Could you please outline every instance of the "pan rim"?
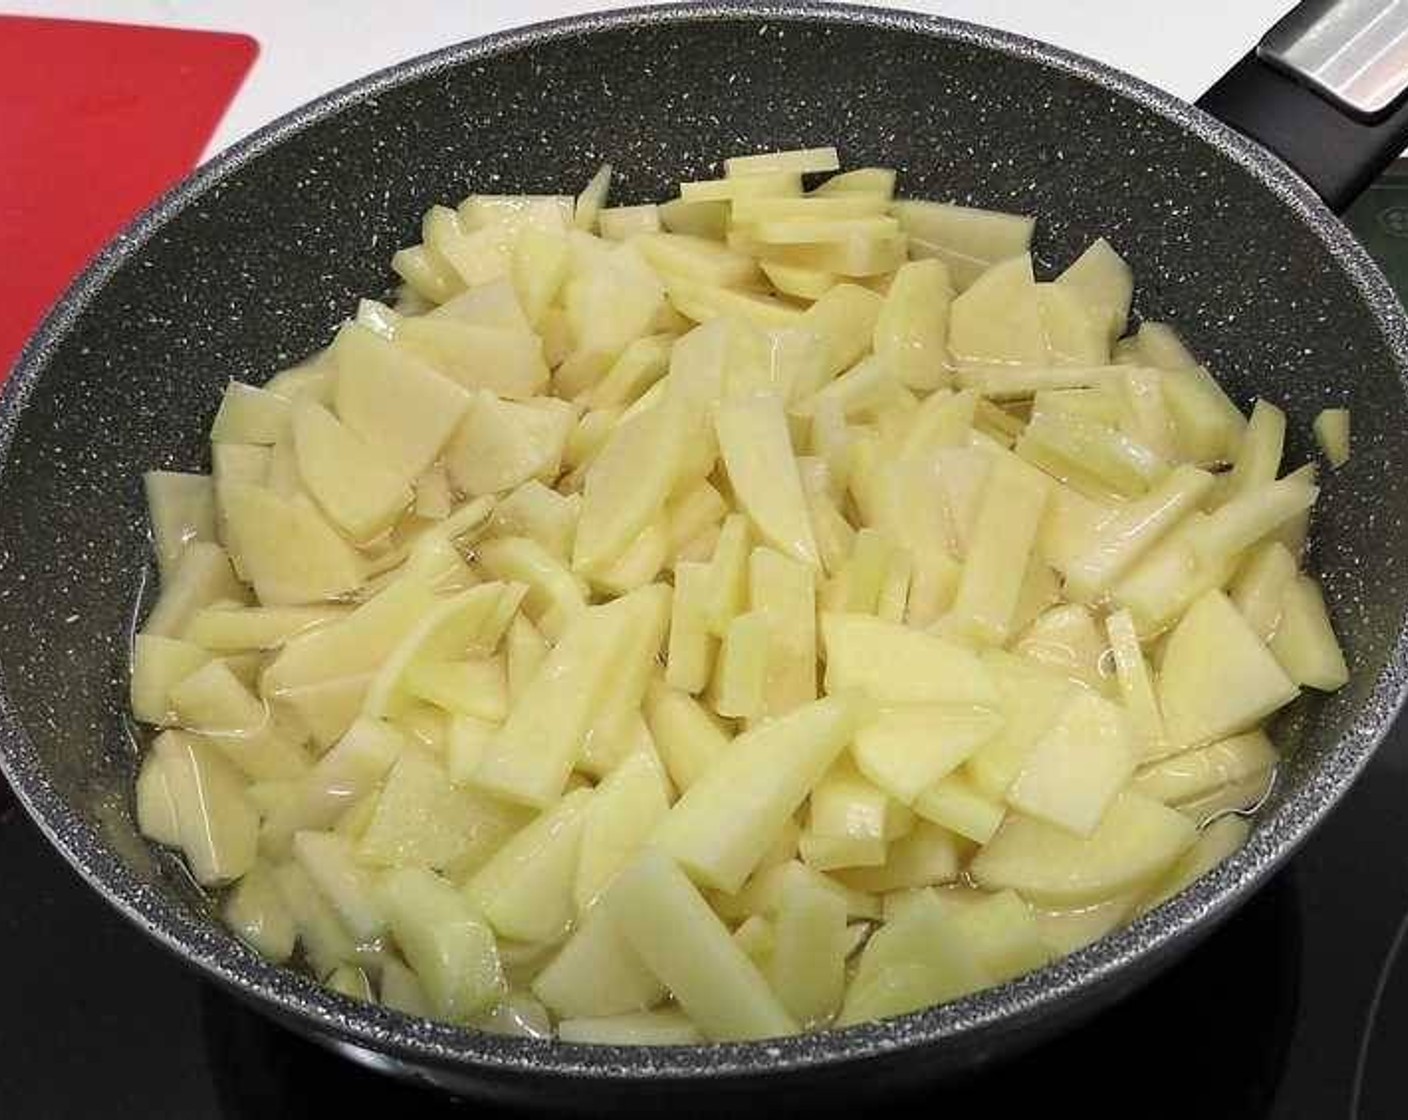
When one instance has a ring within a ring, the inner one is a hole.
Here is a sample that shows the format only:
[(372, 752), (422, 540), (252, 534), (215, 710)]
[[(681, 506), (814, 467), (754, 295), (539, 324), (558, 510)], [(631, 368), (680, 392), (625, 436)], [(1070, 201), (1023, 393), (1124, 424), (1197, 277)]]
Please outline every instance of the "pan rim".
[[(1316, 778), (1278, 808), (1243, 850), (1189, 890), (1115, 934), (1023, 978), (944, 1004), (885, 1021), (791, 1038), (690, 1047), (630, 1048), (515, 1039), (413, 1018), (337, 996), (301, 975), (267, 963), (135, 876), (53, 788), (10, 700), (0, 663), (0, 767), (26, 812), (75, 871), (129, 921), (212, 980), (286, 1020), (295, 1019), (347, 1042), (428, 1066), (476, 1068), (492, 1078), (593, 1078), (623, 1083), (748, 1077), (809, 1071), (964, 1038), (994, 1037), (1016, 1022), (1073, 1009), (1075, 996), (1113, 989), (1116, 979), (1184, 949), (1253, 893), (1308, 836), (1352, 784), (1388, 730), (1405, 697), (1408, 632), (1404, 627), (1357, 720), (1317, 768)], [(496, 33), (410, 59), (333, 90), (256, 131), (206, 163), (146, 209), (96, 257), (60, 298), (24, 349), (0, 394), (0, 477), (5, 471), (21, 413), (54, 351), (108, 280), (176, 215), (261, 154), (356, 102), (450, 69), (562, 39), (639, 27), (719, 21), (826, 23), (913, 34), (984, 48), (1088, 81), (1166, 120), (1240, 166), (1312, 231), (1359, 291), (1395, 360), (1400, 388), (1408, 392), (1408, 318), (1376, 264), (1307, 186), (1276, 157), (1190, 104), (1114, 68), (1035, 40), (961, 21), (895, 10), (829, 4), (708, 1), (591, 13)]]

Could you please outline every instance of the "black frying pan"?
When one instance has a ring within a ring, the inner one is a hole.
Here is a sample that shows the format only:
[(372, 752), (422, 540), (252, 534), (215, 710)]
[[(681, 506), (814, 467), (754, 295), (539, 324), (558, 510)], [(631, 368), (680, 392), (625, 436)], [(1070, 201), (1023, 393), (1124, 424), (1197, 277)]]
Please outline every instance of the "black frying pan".
[[(1026, 40), (948, 21), (861, 9), (718, 4), (581, 18), (485, 39), (414, 61), (336, 93), (281, 121), (204, 168), (126, 231), (64, 297), (24, 353), (0, 400), (0, 760), (18, 797), (68, 861), (120, 911), (196, 968), (292, 1027), (388, 1068), (459, 1090), (540, 1103), (658, 1108), (710, 1092), (756, 1102), (765, 1090), (817, 1092), (947, 1075), (1030, 1045), (1127, 993), (1195, 943), (1262, 884), (1342, 795), (1389, 725), (1403, 696), (1408, 576), (1407, 322), (1382, 276), (1311, 188), (1342, 206), (1404, 142), (1408, 109), (1357, 120), (1253, 57), (1217, 86), (1204, 103), (1249, 128), (1272, 132), (1310, 182), (1211, 116), (1105, 67)], [(1332, 403), (1353, 409), (1356, 447), (1350, 466), (1328, 477), (1313, 549), (1354, 674), (1335, 696), (1305, 701), (1280, 736), (1290, 758), (1246, 848), (1195, 886), (1130, 927), (1035, 974), (929, 1011), (846, 1030), (764, 1043), (633, 1051), (514, 1040), (408, 1018), (336, 996), (300, 975), (266, 964), (222, 930), (176, 863), (141, 840), (131, 818), (134, 746), (124, 721), (128, 631), (149, 551), (138, 476), (147, 467), (202, 468), (209, 420), (227, 378), (258, 381), (322, 344), (359, 295), (388, 288), (391, 248), (414, 239), (423, 207), (476, 190), (556, 191), (583, 181), (604, 157), (616, 164), (623, 198), (659, 198), (679, 179), (705, 177), (720, 154), (836, 142), (847, 165), (896, 165), (905, 193), (1040, 214), (1039, 258), (1062, 263), (1103, 233), (1135, 266), (1138, 313), (1173, 323), (1244, 404), (1263, 394), (1288, 409), (1293, 460), (1308, 457), (1311, 418)]]

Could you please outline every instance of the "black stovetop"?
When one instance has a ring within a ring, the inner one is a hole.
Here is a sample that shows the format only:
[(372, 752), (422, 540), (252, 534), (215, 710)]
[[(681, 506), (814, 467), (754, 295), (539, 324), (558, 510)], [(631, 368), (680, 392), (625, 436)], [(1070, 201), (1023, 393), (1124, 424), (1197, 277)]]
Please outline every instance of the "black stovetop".
[[(1403, 720), (1345, 801), (1270, 886), (1189, 957), (1131, 999), (1053, 1044), (956, 1087), (945, 1086), (893, 1101), (892, 1115), (1058, 1116), (1158, 1120), (1400, 1120), (1408, 1113), (1408, 724)], [(203, 982), (127, 925), (63, 865), (0, 784), (0, 1115), (18, 1120), (86, 1120), (97, 1117), (262, 1120), (373, 1110), (424, 1120), (467, 1113), (489, 1120), (506, 1113), (480, 1105), (465, 1106), (391, 1081), (305, 1043)], [(1350, 222), (1403, 290), (1408, 292), (1408, 171), (1392, 171), (1352, 211)]]

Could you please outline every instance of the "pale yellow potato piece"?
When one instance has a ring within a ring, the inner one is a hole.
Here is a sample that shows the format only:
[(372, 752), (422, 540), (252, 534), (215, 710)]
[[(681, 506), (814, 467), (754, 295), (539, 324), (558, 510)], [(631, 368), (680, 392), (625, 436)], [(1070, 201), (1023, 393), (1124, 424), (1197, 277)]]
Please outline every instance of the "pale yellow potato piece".
[(795, 876), (784, 883), (767, 971), (769, 982), (786, 1010), (802, 1028), (824, 1025), (839, 1009), (845, 990), (848, 940), (846, 904), (835, 894)]
[(630, 640), (642, 610), (653, 609), (644, 589), (613, 604), (584, 610), (568, 623), (566, 630), (514, 707), (502, 729), (487, 746), (473, 782), (494, 795), (539, 808), (549, 807), (559, 798), (581, 750), (584, 737), (599, 712), (620, 655)]
[(337, 833), (317, 831), (300, 831), (293, 836), (292, 849), (294, 858), (336, 912), (346, 928), (360, 942), (374, 940), (386, 930), (387, 918), (379, 893), (375, 874), (356, 863), (352, 842)]
[(391, 267), (417, 296), (431, 304), (443, 303), (464, 289), (464, 281), (437, 252), (422, 244), (418, 244), (398, 250), (391, 258)]
[(1349, 670), (1333, 629), (1320, 585), (1312, 576), (1299, 576), (1285, 588), (1279, 622), (1269, 644), (1272, 652), (1290, 677), (1297, 684), (1323, 691), (1334, 691), (1348, 682)]
[(752, 546), (748, 518), (742, 514), (731, 514), (725, 520), (708, 567), (707, 585), (703, 590), (703, 614), (709, 633), (722, 637), (732, 619), (745, 609), (748, 599), (748, 564)]
[(993, 890), (1012, 889), (1033, 900), (1063, 906), (1102, 901), (1148, 884), (1170, 867), (1193, 844), (1197, 831), (1185, 816), (1135, 792), (1125, 791), (1115, 798), (1096, 829), (1088, 836), (1079, 836), (1059, 826), (1012, 814), (973, 860), (970, 871), (981, 885)]
[(159, 572), (164, 581), (172, 574), (187, 546), (194, 541), (217, 542), (214, 483), (210, 476), (169, 471), (150, 471), (143, 474), (143, 487)]
[[(1033, 366), (960, 366), (955, 373), (958, 384), (974, 391), (987, 400), (1001, 402), (1021, 401), (1041, 396), (1049, 400), (1056, 394), (1084, 390), (1100, 390), (1116, 382), (1124, 375), (1121, 367), (1102, 364), (1079, 366), (1052, 366), (1043, 361)], [(1108, 414), (1103, 417), (1107, 421), (1117, 419), (1118, 413), (1116, 401), (1107, 401)]]
[(781, 401), (769, 395), (750, 399), (722, 401), (715, 416), (715, 427), (722, 456), (735, 497), (747, 514), (761, 539), (793, 559), (815, 566), (820, 564)]
[(1253, 726), (1296, 697), (1299, 689), (1222, 591), (1210, 591), (1194, 602), (1167, 640), (1158, 676), (1158, 695), (1169, 743), (1192, 746), (1226, 737)]
[(764, 617), (768, 633), (763, 708), (768, 716), (779, 716), (817, 697), (815, 569), (769, 548), (753, 548), (749, 558), (749, 598), (753, 612)]
[(672, 783), (682, 794), (695, 784), (730, 746), (730, 739), (710, 713), (688, 694), (654, 681), (650, 686), (645, 699), (645, 716)]
[(249, 607), (215, 604), (197, 612), (185, 630), (185, 639), (214, 653), (239, 653), (278, 649), (298, 635), (346, 617), (351, 609), (339, 606), (287, 607)]
[(1151, 673), (1139, 642), (1134, 622), (1128, 611), (1121, 610), (1109, 614), (1106, 619), (1106, 633), (1109, 641), (1122, 703), (1129, 721), (1135, 753), (1142, 759), (1157, 757), (1167, 750), (1167, 742), (1162, 715), (1155, 692)]
[(939, 257), (949, 266), (957, 292), (965, 290), (993, 265), (1028, 251), (1036, 220), (1030, 217), (936, 202), (904, 200), (894, 204), (892, 211), (911, 238), (911, 254), (916, 257)]
[(1123, 334), (1127, 323), (1133, 292), (1133, 276), (1131, 268), (1104, 238), (1098, 238), (1058, 277), (1056, 284), (1073, 289), (1099, 317), (1109, 343)]
[(1314, 422), (1314, 433), (1318, 444), (1333, 467), (1338, 468), (1348, 462), (1350, 455), (1350, 411), (1345, 408), (1323, 409), (1317, 416)]
[(1036, 293), (1042, 329), (1050, 362), (1055, 365), (1082, 367), (1107, 363), (1110, 357), (1109, 335), (1104, 314), (1086, 301), (1077, 289), (1053, 283), (1038, 283)]
[(658, 206), (652, 203), (623, 206), (602, 209), (597, 216), (598, 232), (603, 239), (614, 241), (626, 241), (639, 236), (659, 232), (661, 225)]
[(767, 617), (759, 612), (746, 612), (736, 616), (730, 621), (719, 648), (710, 692), (712, 706), (720, 715), (728, 717), (758, 718), (765, 710), (771, 631)]
[(169, 578), (164, 577), (157, 601), (143, 623), (142, 632), (151, 635), (176, 639), (186, 631), (193, 617), (205, 607), (218, 602), (245, 603), (249, 597), (248, 589), (237, 577), (229, 556), (224, 548), (212, 543), (196, 541), (186, 547)]
[(954, 833), (980, 844), (988, 843), (1006, 817), (1006, 809), (1004, 805), (986, 796), (974, 786), (962, 772), (954, 772), (940, 779), (925, 789), (914, 801), (913, 808), (921, 817)]
[(1192, 544), (1207, 515), (1194, 511), (1162, 541), (1115, 583), (1111, 591), (1113, 601), (1129, 609), (1142, 640), (1157, 636), (1175, 622), (1199, 596), (1210, 590), (1224, 586), (1232, 576), (1236, 566), (1236, 557), (1225, 555), (1204, 558)]
[(1000, 731), (1004, 720), (993, 710), (973, 706), (945, 704), (916, 704), (887, 708), (859, 729), (851, 751), (860, 772), (898, 801), (909, 806), (926, 789), (964, 763), (980, 747)]
[(599, 905), (586, 912), (561, 950), (532, 981), (532, 991), (561, 1019), (612, 1016), (644, 1011), (660, 1003), (665, 997), (665, 990), (618, 929), (606, 906)]
[(425, 316), (404, 318), (396, 333), (396, 344), (466, 389), (491, 391), (503, 397), (518, 400), (529, 399), (546, 390), (549, 374), (540, 338), (526, 330), (486, 326), (440, 317)]
[(1298, 576), (1296, 559), (1279, 540), (1274, 539), (1257, 546), (1243, 562), (1230, 589), (1231, 599), (1262, 641), (1270, 642), (1281, 620), (1287, 590)]
[[(951, 903), (951, 921), (973, 947), (979, 962), (996, 984), (1045, 966), (1053, 957), (1041, 936), (1041, 931), (1031, 907), (1014, 891), (1006, 890), (993, 894), (979, 894), (958, 904)], [(955, 892), (939, 892), (940, 900), (949, 901), (944, 896)]]
[(851, 283), (841, 283), (830, 289), (808, 309), (796, 324), (820, 337), (824, 357), (825, 378), (830, 379), (851, 366), (864, 355), (873, 343), (874, 332), (885, 301), (879, 294)]
[[(245, 794), (245, 780), (216, 747), (198, 737), (167, 730), (151, 746), (159, 759), (175, 821), (177, 839), (195, 879), (203, 885), (213, 886), (235, 881), (253, 867), (257, 856), (259, 816)], [(166, 832), (171, 822), (168, 817), (160, 831)]]
[(710, 566), (702, 563), (680, 562), (675, 567), (670, 626), (665, 678), (670, 686), (685, 693), (700, 693), (706, 688), (711, 678), (714, 660), (716, 639), (711, 632), (708, 622), (708, 598), (712, 583)]
[(289, 796), (274, 809), (265, 813), (260, 835), (261, 849), (277, 857), (284, 855), (295, 831), (328, 829), (354, 804), (375, 791), (405, 749), (405, 739), (398, 730), (383, 721), (362, 719), (355, 722), (341, 738), (304, 774), (292, 785)]
[(176, 713), (170, 699), (171, 691), (186, 678), (212, 660), (214, 655), (211, 651), (191, 642), (140, 632), (134, 639), (129, 687), (129, 701), (133, 715), (142, 722), (165, 726), (176, 722)]
[(1136, 757), (1126, 716), (1118, 706), (1082, 689), (1073, 696), (1050, 729), (1034, 744), (1018, 776), (1007, 791), (1006, 800), (1012, 808), (1028, 816), (1064, 827), (1078, 835), (1089, 836), (1097, 827), (1111, 801), (1135, 771)]
[(886, 792), (870, 781), (844, 757), (836, 763), (811, 791), (809, 799), (808, 828), (818, 836), (885, 841), (898, 836), (912, 826), (913, 816), (906, 808), (890, 798)]
[[(568, 274), (569, 248), (567, 238), (559, 233), (525, 228), (519, 235), (514, 245), (510, 269), (511, 281), (523, 314), (532, 327), (543, 328), (547, 311), (557, 296)], [(546, 344), (543, 357), (548, 360)]]
[(856, 688), (882, 704), (928, 703), (961, 703), (992, 706), (1000, 699), (991, 677), (975, 654), (952, 641), (864, 615), (823, 613), (819, 621), (826, 658), (826, 690), (833, 693)]
[(724, 925), (674, 862), (657, 849), (647, 849), (615, 882), (605, 902), (618, 928), (648, 967), (668, 989), (698, 1029), (711, 1040), (766, 1038), (795, 1033), (798, 1027), (770, 989), (761, 973), (731, 938)]
[(211, 429), (210, 438), (215, 443), (275, 445), (287, 433), (290, 417), (290, 399), (267, 390), (232, 380), (227, 386)]
[(562, 936), (568, 929), (578, 909), (573, 895), (583, 832), (594, 796), (591, 790), (580, 789), (568, 794), (506, 842), (466, 883), (463, 894), (483, 913), (500, 936), (532, 943), (550, 942)]
[(832, 696), (812, 703), (744, 733), (679, 799), (657, 829), (652, 842), (666, 852), (701, 883), (729, 892), (738, 891), (806, 796), (849, 743), (858, 720), (853, 704)]
[(664, 229), (673, 233), (719, 241), (724, 241), (729, 220), (730, 203), (725, 200), (688, 202), (681, 198), (675, 198), (660, 204), (659, 208), (661, 223)]
[(951, 910), (930, 892), (924, 892), (872, 935), (860, 958), (835, 1024), (842, 1026), (893, 1016), (953, 999), (988, 985), (993, 981), (954, 922)]
[(573, 552), (573, 568), (586, 573), (605, 570), (659, 514), (674, 485), (682, 459), (685, 434), (684, 416), (679, 408), (667, 401), (616, 427), (587, 472)]
[(460, 386), (403, 350), (361, 327), (352, 324), (342, 327), (328, 353), (337, 372), (334, 392), (335, 410), (340, 420), (399, 467), (409, 479), (429, 467), (449, 439), (469, 403), (469, 394)]
[(490, 582), (478, 585), (441, 600), (424, 614), (387, 656), (374, 676), (364, 704), (364, 713), (373, 718), (390, 717), (399, 711), (404, 701), (405, 679), (416, 662), (439, 662), (487, 654), (493, 650), (523, 598), (526, 588), (520, 584)]
[(486, 571), (494, 577), (523, 584), (527, 589), (524, 601), (525, 608), (537, 623), (547, 629), (549, 618), (556, 618), (563, 625), (586, 607), (588, 589), (584, 581), (567, 568), (564, 562), (537, 541), (527, 537), (502, 536), (480, 542), (476, 555)]
[(1275, 481), (1281, 464), (1286, 426), (1286, 417), (1282, 410), (1260, 398), (1255, 404), (1249, 420), (1235, 461), (1226, 479), (1223, 500), (1228, 501)]
[[(1168, 369), (1162, 384), (1165, 398), (1176, 428), (1178, 444), (1183, 455), (1199, 463), (1235, 461), (1247, 420), (1206, 369), (1193, 365)], [(1146, 360), (1141, 363), (1162, 368), (1160, 359)], [(1146, 323), (1141, 328), (1140, 335), (1158, 325)]]
[(1228, 784), (1239, 783), (1274, 766), (1279, 759), (1276, 751), (1264, 733), (1259, 730), (1238, 735), (1155, 762), (1142, 768), (1133, 780), (1131, 788), (1165, 804), (1180, 804), (1201, 798)]
[(425, 867), (450, 872), (479, 866), (527, 823), (527, 813), (519, 807), (506, 805), (473, 790), (453, 786), (444, 767), (437, 760), (417, 750), (405, 750), (392, 768), (381, 790), (372, 818), (357, 845), (357, 859), (374, 867)]
[(336, 526), (355, 540), (367, 540), (388, 529), (415, 498), (403, 474), (317, 402), (302, 396), (293, 406), (292, 431), (299, 472), (304, 485)]
[(526, 229), (543, 229), (561, 232), (570, 226), (574, 215), (574, 201), (570, 196), (558, 194), (514, 195), (472, 194), (461, 202), (458, 213), (464, 227), (470, 230), (497, 226), (519, 233)]
[(985, 481), (982, 502), (969, 543), (953, 606), (944, 623), (957, 633), (969, 635), (986, 644), (1004, 645), (1011, 634), (1013, 620), (1049, 492), (1044, 480), (1030, 476), (1007, 456), (996, 459)]
[(271, 875), (280, 900), (288, 911), (296, 928), (301, 954), (319, 977), (324, 977), (356, 956), (357, 948), (351, 936), (333, 908), (297, 863), (290, 861), (273, 868)]
[(1021, 254), (992, 267), (955, 298), (950, 308), (948, 346), (955, 360), (968, 363), (1040, 366), (1046, 364), (1048, 354), (1037, 286), (1033, 279), (1030, 255)]
[(952, 881), (958, 877), (962, 858), (966, 854), (965, 843), (956, 834), (921, 818), (906, 835), (889, 842), (882, 866), (867, 868), (851, 868), (837, 872), (837, 878), (856, 890), (893, 897), (893, 893)]
[(1206, 827), (1209, 823), (1230, 814), (1248, 814), (1258, 809), (1266, 798), (1275, 782), (1276, 772), (1272, 767), (1252, 774), (1242, 780), (1224, 785), (1213, 792), (1202, 797), (1180, 803), (1175, 807), (1199, 829)]
[(633, 243), (636, 249), (657, 272), (714, 287), (741, 287), (754, 285), (759, 277), (758, 264), (748, 255), (736, 252), (715, 240), (676, 233), (650, 233), (636, 239)]
[(800, 174), (838, 171), (840, 166), (835, 146), (780, 151), (744, 156), (731, 157), (724, 160), (725, 175), (730, 178), (760, 174), (787, 172)]
[(874, 868), (885, 864), (889, 842), (875, 837), (841, 836), (804, 831), (798, 837), (798, 854), (805, 864), (819, 872), (859, 868)]
[(505, 662), (501, 657), (453, 660), (412, 660), (400, 682), (409, 696), (434, 704), (448, 712), (496, 723), (507, 714), (509, 702)]
[(256, 864), (235, 885), (226, 897), (220, 909), (221, 920), (243, 941), (267, 959), (282, 964), (292, 956), (297, 936), (294, 920), (278, 891), (276, 884), (266, 865)]
[(1053, 958), (1065, 956), (1098, 940), (1130, 919), (1138, 901), (1137, 892), (1129, 892), (1104, 901), (1067, 907), (1035, 906), (1033, 913), (1041, 940)]
[(639, 850), (669, 809), (669, 792), (656, 763), (647, 755), (638, 754), (628, 758), (606, 777), (595, 790), (585, 819), (573, 891), (578, 913), (584, 913), (595, 904), (616, 874)]
[(1114, 427), (1071, 414), (1062, 415), (1038, 412), (1016, 440), (1013, 448), (1020, 457), (1097, 501), (1119, 501), (1140, 497), (1167, 473), (1169, 464), (1151, 450)]
[(143, 759), (136, 782), (136, 818), (139, 831), (150, 840), (168, 847), (181, 847), (180, 823), (171, 785), (167, 777), (164, 757), (154, 750), (149, 750)]
[[(790, 877), (801, 876), (841, 897), (846, 904), (848, 914), (852, 919), (877, 920), (883, 915), (880, 900), (873, 895), (850, 887), (842, 882), (838, 876), (831, 876), (815, 870), (793, 858), (789, 857), (770, 865), (761, 866), (741, 891), (732, 894), (713, 892), (709, 897), (720, 916), (728, 920), (741, 920), (750, 915), (758, 915), (774, 920), (780, 907), (782, 888)], [(793, 847), (800, 835), (794, 827), (790, 830)], [(845, 872), (848, 877), (860, 872)]]
[(490, 521), (490, 529), (494, 536), (508, 537), (521, 536), (531, 538), (564, 564), (569, 560), (581, 501), (579, 496), (564, 496), (536, 479), (531, 479), (496, 501)]
[(463, 894), (432, 872), (417, 868), (405, 868), (390, 872), (382, 882), (381, 894), (396, 942), (414, 971), (437, 1016), (453, 1022), (464, 1021), (500, 998), (505, 984), (492, 930)]
[(1014, 647), (1014, 651), (1022, 656), (1063, 674), (1097, 691), (1104, 691), (1107, 687), (1105, 656), (1108, 646), (1089, 609), (1079, 604), (1062, 604), (1043, 612), (1030, 626)]
[(630, 343), (600, 381), (590, 391), (588, 402), (592, 408), (622, 407), (632, 404), (668, 372), (673, 337), (666, 334), (652, 334), (637, 339)]
[(1031, 747), (1053, 722), (1076, 686), (1063, 673), (1004, 651), (989, 651), (983, 655), (983, 660), (996, 685), (1000, 698), (995, 708), (1002, 721), (996, 733), (978, 746), (964, 766), (964, 773), (988, 800), (1000, 801), (1021, 768)]
[(1225, 503), (1199, 524), (1192, 537), (1194, 547), (1205, 561), (1215, 560), (1218, 556), (1234, 556), (1262, 539), (1289, 520), (1308, 510), (1315, 503), (1319, 492), (1313, 481), (1313, 468), (1304, 468), (1279, 480), (1253, 487)]
[(664, 584), (656, 583), (639, 589), (607, 606), (608, 612), (626, 614), (627, 635), (616, 657), (611, 685), (604, 696), (583, 744), (583, 763), (604, 750), (608, 770), (615, 760), (612, 755), (613, 748), (635, 737), (645, 740), (652, 757), (656, 751), (640, 716), (641, 706), (665, 644), (670, 618), (670, 593)]
[(558, 1023), (558, 1037), (562, 1042), (612, 1046), (686, 1046), (702, 1043), (705, 1039), (684, 1012), (666, 1008), (658, 1010), (634, 1012), (599, 1018), (565, 1018)]
[(173, 686), (169, 693), (169, 701), (179, 722), (186, 728), (208, 739), (244, 774), (255, 780), (298, 776), (309, 768), (308, 757), (274, 720), (266, 704), (252, 693), (224, 661), (211, 661)]
[(1087, 547), (1063, 566), (1066, 594), (1077, 601), (1087, 601), (1095, 597), (1128, 570), (1211, 492), (1215, 481), (1212, 475), (1197, 468), (1184, 465), (1174, 469), (1145, 495), (1120, 507), (1114, 515), (1102, 523)]
[[(512, 279), (505, 277), (464, 292), (420, 317), (432, 321), (448, 321), (473, 326), (516, 332), (521, 334), (531, 332), (532, 326)], [(406, 317), (397, 315), (389, 309), (382, 309), (392, 316), (395, 330)]]
[(523, 403), (500, 399), (485, 390), (474, 394), (469, 409), (445, 450), (445, 464), (451, 479), (461, 491), (476, 496), (513, 489), (533, 478), (550, 482), (558, 475), (569, 433), (575, 418), (571, 405), (548, 397)]
[(604, 162), (576, 199), (571, 222), (576, 229), (590, 232), (595, 228), (609, 192), (613, 171), (612, 165)]
[(242, 483), (232, 483), (222, 488), (221, 502), (232, 547), (263, 605), (294, 605), (336, 599), (360, 587), (365, 569), (359, 556), (304, 495), (285, 499), (269, 489)]
[(905, 384), (917, 389), (936, 389), (950, 380), (947, 346), (949, 312), (954, 293), (947, 266), (939, 259), (908, 262), (897, 270), (876, 323), (873, 341), (875, 354), (891, 365)]
[(797, 197), (801, 195), (801, 171), (784, 169), (727, 177), (722, 179), (685, 182), (680, 183), (680, 198), (687, 203), (718, 202), (747, 197)]

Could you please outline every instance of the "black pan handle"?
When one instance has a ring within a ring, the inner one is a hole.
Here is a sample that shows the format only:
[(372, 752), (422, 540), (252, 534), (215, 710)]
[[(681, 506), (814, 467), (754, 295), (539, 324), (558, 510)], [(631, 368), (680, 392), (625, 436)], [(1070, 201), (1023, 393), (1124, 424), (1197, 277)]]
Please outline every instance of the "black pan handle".
[(1408, 144), (1408, 0), (1308, 0), (1297, 7), (1197, 101), (1198, 106), (1274, 152), (1303, 177), (1331, 208), (1341, 213)]

